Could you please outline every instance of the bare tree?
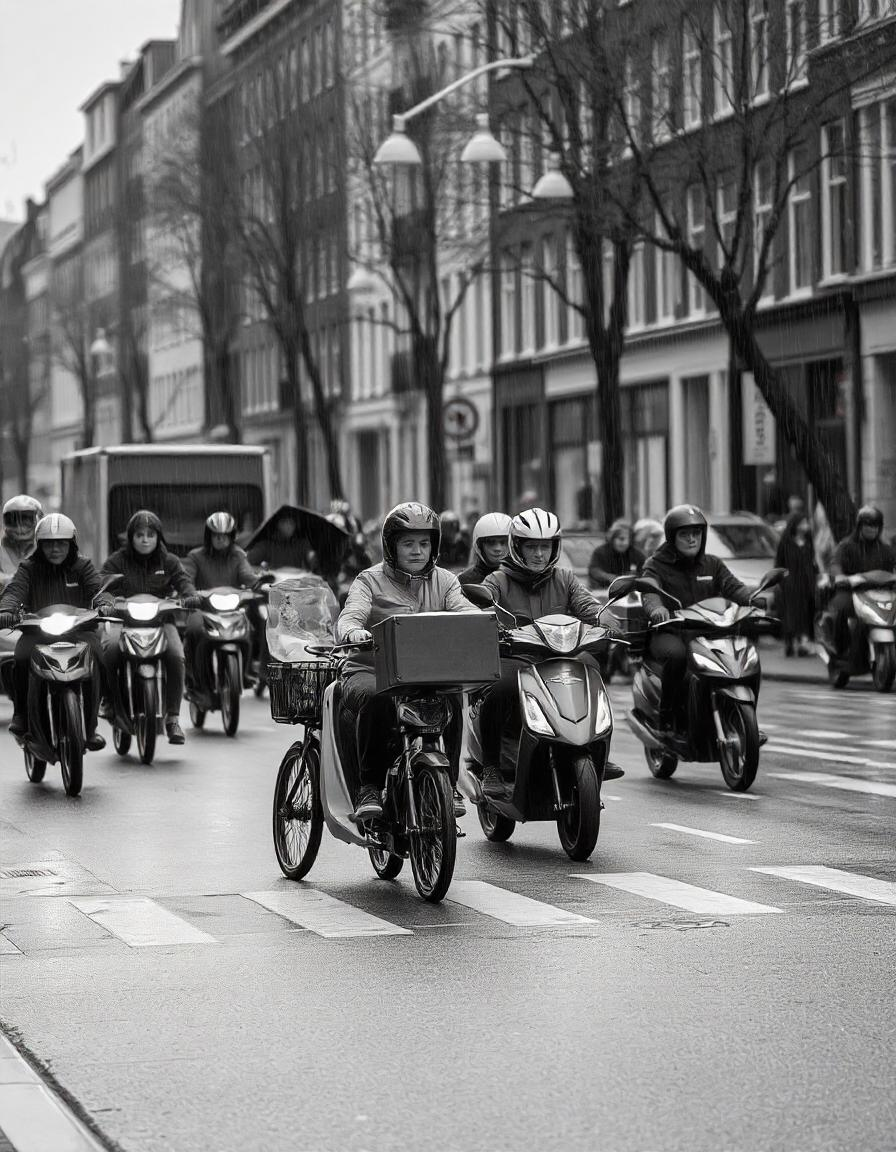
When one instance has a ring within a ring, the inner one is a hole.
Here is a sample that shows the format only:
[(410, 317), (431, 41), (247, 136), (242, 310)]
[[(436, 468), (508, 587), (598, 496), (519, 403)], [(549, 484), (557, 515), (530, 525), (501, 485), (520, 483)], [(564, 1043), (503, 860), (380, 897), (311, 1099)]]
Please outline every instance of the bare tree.
[(91, 333), (85, 294), (83, 261), (81, 253), (77, 252), (55, 267), (51, 295), (52, 324), (53, 340), (51, 354), (54, 364), (73, 378), (81, 401), (81, 423), (80, 448), (93, 447), (96, 424), (96, 386), (94, 367), (90, 353)]

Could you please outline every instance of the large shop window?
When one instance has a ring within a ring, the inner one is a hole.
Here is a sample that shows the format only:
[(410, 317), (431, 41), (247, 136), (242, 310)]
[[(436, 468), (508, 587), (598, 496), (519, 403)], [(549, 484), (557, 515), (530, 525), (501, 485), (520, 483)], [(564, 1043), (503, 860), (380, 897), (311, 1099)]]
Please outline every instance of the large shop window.
[(668, 506), (668, 385), (666, 381), (622, 388), (620, 397), (623, 438), (625, 446), (625, 474), (624, 495), (627, 514), (634, 519), (645, 517), (662, 518)]
[(502, 430), (504, 458), (504, 488), (509, 504), (515, 509), (530, 506), (545, 501), (542, 452), (541, 406), (536, 402), (505, 408), (502, 413)]
[(596, 438), (594, 397), (586, 396), (552, 402), (549, 409), (550, 425), (550, 500), (562, 525), (568, 527), (578, 522), (592, 519), (594, 514), (594, 498), (588, 468), (588, 443)]

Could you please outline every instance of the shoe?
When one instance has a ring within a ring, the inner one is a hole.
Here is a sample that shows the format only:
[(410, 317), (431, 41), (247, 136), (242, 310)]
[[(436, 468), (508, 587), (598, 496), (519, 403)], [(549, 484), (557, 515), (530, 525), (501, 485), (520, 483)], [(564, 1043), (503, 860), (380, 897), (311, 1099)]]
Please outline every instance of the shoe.
[(85, 744), (88, 751), (94, 752), (102, 750), (106, 747), (106, 740), (101, 734), (95, 733), (86, 736)]
[(506, 795), (507, 787), (502, 774), (498, 768), (494, 766), (489, 766), (484, 769), (482, 780), (482, 789), (484, 794), (491, 797), (503, 799)]
[(177, 717), (170, 716), (165, 719), (165, 729), (167, 737), (169, 743), (175, 745), (183, 745), (185, 742), (185, 737), (180, 725)]
[(114, 707), (112, 701), (105, 697), (101, 699), (98, 711), (98, 717), (112, 723), (114, 720)]
[(759, 748), (763, 747), (768, 741), (768, 734), (764, 730), (758, 729), (758, 738)]
[(17, 738), (22, 737), (27, 733), (27, 718), (19, 714), (14, 714), (9, 723), (9, 731), (12, 736)]
[(624, 770), (614, 763), (608, 760), (604, 768), (603, 777), (604, 781), (622, 778), (625, 774)]
[(383, 810), (378, 790), (373, 787), (367, 787), (362, 789), (359, 795), (353, 815), (356, 822), (367, 820), (380, 819), (383, 815)]
[(454, 799), (454, 815), (456, 819), (464, 816), (468, 813), (462, 796), (457, 789), (454, 789), (453, 797)]

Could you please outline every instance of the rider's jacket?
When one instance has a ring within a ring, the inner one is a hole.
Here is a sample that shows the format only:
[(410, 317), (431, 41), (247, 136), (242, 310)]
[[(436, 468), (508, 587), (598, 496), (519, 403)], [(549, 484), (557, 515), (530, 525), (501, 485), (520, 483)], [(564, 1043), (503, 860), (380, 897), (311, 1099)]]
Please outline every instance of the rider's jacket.
[(482, 559), (477, 557), (474, 563), (459, 574), (458, 578), (462, 588), (471, 585), (478, 585), (484, 583), (487, 577), (493, 573), (495, 569), (486, 565)]
[[(654, 578), (664, 591), (678, 599), (685, 608), (707, 598), (721, 597), (743, 606), (749, 605), (751, 591), (737, 579), (720, 559), (704, 552), (693, 559), (682, 556), (672, 544), (664, 543), (645, 563), (642, 576)], [(661, 607), (671, 608), (659, 595), (647, 592), (643, 594), (643, 606), (649, 618)]]
[(149, 594), (161, 598), (174, 594), (184, 597), (195, 595), (196, 590), (178, 558), (167, 550), (164, 544), (160, 543), (152, 554), (146, 557), (141, 556), (128, 545), (111, 554), (106, 560), (101, 570), (101, 577), (119, 573), (125, 578), (111, 590), (117, 596), (126, 597), (141, 594)]
[(535, 573), (507, 558), (497, 571), (488, 576), (483, 583), (497, 592), (499, 606), (514, 614), (527, 616), (534, 620), (552, 614), (571, 615), (588, 623), (595, 623), (598, 607), (595, 600), (569, 569), (554, 568), (547, 573)]
[(594, 583), (600, 585), (609, 585), (616, 577), (629, 574), (633, 570), (639, 573), (645, 561), (645, 554), (632, 545), (623, 552), (617, 551), (609, 541), (595, 548), (589, 562), (589, 576)]
[(101, 579), (90, 559), (80, 556), (76, 543), (72, 541), (68, 557), (61, 565), (52, 565), (39, 549), (21, 563), (0, 597), (0, 612), (17, 611), (22, 607), (29, 611), (36, 611), (54, 604), (66, 604), (76, 608), (90, 609), (93, 598), (101, 588)]
[[(344, 641), (350, 632), (359, 629), (368, 629), (392, 616), (425, 612), (475, 612), (479, 611), (463, 595), (456, 575), (437, 566), (425, 577), (415, 577), (395, 569), (386, 563), (381, 562), (358, 574), (348, 593), (345, 605), (337, 620), (336, 633), (338, 641)], [(371, 669), (373, 665), (372, 653), (359, 653), (352, 656), (346, 667), (346, 672)]]
[(896, 570), (896, 554), (893, 549), (884, 543), (879, 536), (875, 541), (866, 541), (861, 538), (859, 526), (853, 532), (839, 543), (831, 559), (830, 569), (833, 576), (843, 575), (848, 576), (861, 573), (881, 570), (889, 572)]
[(209, 551), (203, 545), (194, 549), (183, 559), (183, 568), (196, 589), (207, 589), (225, 586), (239, 588), (252, 586), (257, 574), (249, 563), (245, 551), (233, 543), (225, 552)]
[(34, 554), (36, 545), (33, 539), (24, 550), (19, 550), (11, 539), (0, 535), (0, 576), (7, 578), (15, 574), (21, 562)]

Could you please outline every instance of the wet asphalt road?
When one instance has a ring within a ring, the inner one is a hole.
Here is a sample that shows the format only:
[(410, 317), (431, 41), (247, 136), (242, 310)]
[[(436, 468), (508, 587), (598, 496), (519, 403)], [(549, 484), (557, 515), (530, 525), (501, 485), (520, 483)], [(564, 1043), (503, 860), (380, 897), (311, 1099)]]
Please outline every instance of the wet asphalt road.
[[(270, 806), (277, 763), (296, 732), (270, 724), (266, 702), (244, 701), (244, 723), (235, 742), (224, 738), (214, 718), (180, 750), (163, 744), (152, 768), (107, 752), (88, 757), (82, 797), (66, 799), (56, 768), (36, 787), (25, 780), (20, 753), (4, 729), (10, 706), (0, 703), (1, 1018), (112, 1141), (131, 1152), (212, 1150), (600, 1149), (604, 1152), (882, 1152), (896, 1149), (896, 695), (879, 697), (862, 684), (838, 694), (822, 685), (766, 684), (760, 714), (770, 736), (757, 782), (747, 797), (729, 793), (712, 765), (683, 765), (670, 781), (654, 781), (621, 719), (628, 689), (612, 688), (618, 723), (613, 753), (628, 775), (605, 787), (606, 811), (597, 851), (586, 865), (571, 864), (548, 824), (519, 827), (508, 845), (487, 844), (473, 812), (463, 820), (455, 885), (438, 908), (419, 901), (407, 867), (395, 884), (376, 880), (364, 853), (326, 838), (297, 914), (294, 886), (280, 876), (270, 842)], [(295, 923), (321, 914), (316, 892), (335, 899), (328, 909), (346, 935), (335, 939)]]

